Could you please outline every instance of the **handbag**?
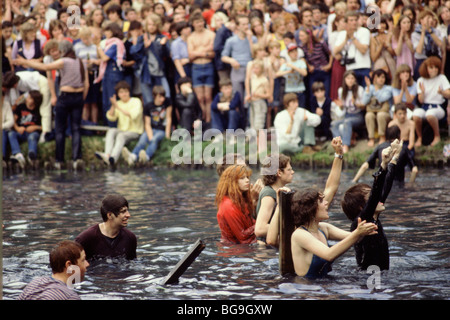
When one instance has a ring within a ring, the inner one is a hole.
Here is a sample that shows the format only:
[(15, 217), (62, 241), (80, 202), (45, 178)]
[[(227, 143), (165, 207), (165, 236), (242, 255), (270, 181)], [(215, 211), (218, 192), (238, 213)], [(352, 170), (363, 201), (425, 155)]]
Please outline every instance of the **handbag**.
[(374, 97), (372, 97), (369, 103), (366, 108), (366, 111), (375, 113), (378, 112), (389, 112), (389, 103), (390, 102), (386, 101), (382, 103), (378, 102), (378, 100)]

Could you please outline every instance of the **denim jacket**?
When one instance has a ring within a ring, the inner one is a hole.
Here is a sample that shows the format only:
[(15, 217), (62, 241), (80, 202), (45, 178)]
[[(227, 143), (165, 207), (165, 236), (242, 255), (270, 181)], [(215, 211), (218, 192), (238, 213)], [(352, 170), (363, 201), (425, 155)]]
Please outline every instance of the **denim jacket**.
[(154, 55), (158, 63), (159, 67), (164, 75), (165, 69), (165, 59), (170, 56), (170, 49), (167, 43), (163, 46), (160, 42), (165, 36), (161, 34), (157, 34), (155, 39), (148, 48), (145, 48), (144, 43), (144, 37), (140, 36), (136, 45), (132, 45), (130, 49), (130, 53), (136, 62), (135, 73), (140, 79), (144, 83), (151, 84), (151, 76), (148, 66), (148, 60), (150, 51)]

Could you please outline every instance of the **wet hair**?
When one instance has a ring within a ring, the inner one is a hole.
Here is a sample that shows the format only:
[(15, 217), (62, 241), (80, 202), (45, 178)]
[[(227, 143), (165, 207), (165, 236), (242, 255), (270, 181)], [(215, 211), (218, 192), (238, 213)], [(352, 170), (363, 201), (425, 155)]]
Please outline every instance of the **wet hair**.
[(107, 214), (110, 212), (117, 216), (119, 215), (120, 211), (123, 207), (127, 207), (128, 209), (129, 205), (128, 202), (123, 196), (114, 194), (109, 194), (111, 195), (106, 195), (102, 201), (101, 208), (100, 206), (100, 211), (103, 221), (107, 221), (108, 217)]
[(366, 203), (366, 199), (367, 195), (371, 193), (371, 188), (368, 184), (360, 183), (349, 188), (345, 193), (341, 202), (341, 205), (344, 212), (348, 219), (352, 221), (357, 218), (359, 214), (364, 207)]
[(49, 257), (50, 266), (53, 274), (60, 273), (64, 272), (66, 267), (65, 265), (67, 261), (70, 261), (73, 265), (77, 265), (78, 260), (81, 256), (81, 253), (84, 249), (80, 243), (73, 241), (65, 240), (61, 242), (51, 250)]
[[(266, 186), (274, 184), (277, 180), (278, 176), (277, 174), (279, 170), (283, 171), (291, 161), (290, 157), (283, 154), (275, 154), (269, 156), (264, 160), (261, 171), (262, 175), (263, 175), (262, 180), (264, 184)], [(264, 174), (267, 169), (268, 168), (272, 168), (272, 167), (273, 162), (277, 164), (277, 172), (274, 174)]]
[(419, 68), (419, 72), (421, 77), (428, 79), (430, 78), (428, 71), (428, 67), (433, 66), (437, 68), (439, 70), (438, 74), (438, 76), (441, 69), (442, 63), (442, 62), (440, 58), (435, 56), (431, 56), (424, 61)]
[(303, 225), (307, 226), (314, 220), (318, 209), (319, 200), (323, 199), (324, 195), (318, 189), (314, 188), (307, 188), (296, 191), (292, 196), (291, 205), (291, 213), (293, 217), (293, 221), (296, 228)]
[(253, 202), (249, 190), (244, 192), (239, 189), (238, 180), (245, 176), (250, 178), (252, 171), (248, 166), (244, 165), (234, 164), (227, 168), (221, 175), (218, 184), (216, 194), (216, 204), (218, 207), (226, 195), (237, 207), (244, 214), (252, 214), (254, 210), (253, 209)]

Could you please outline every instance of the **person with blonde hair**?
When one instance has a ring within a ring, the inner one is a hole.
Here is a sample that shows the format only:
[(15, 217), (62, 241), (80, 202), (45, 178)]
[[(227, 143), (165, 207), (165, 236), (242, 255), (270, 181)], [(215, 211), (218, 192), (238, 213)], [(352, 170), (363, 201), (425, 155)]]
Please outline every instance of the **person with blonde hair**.
[(74, 50), (77, 56), (82, 59), (84, 64), (88, 71), (89, 81), (89, 89), (83, 109), (82, 119), (85, 121), (90, 121), (96, 125), (98, 122), (98, 104), (100, 93), (100, 83), (94, 83), (95, 75), (98, 71), (101, 61), (97, 53), (97, 47), (92, 41), (92, 33), (89, 27), (85, 26), (80, 29), (79, 33), (80, 41), (74, 45)]
[[(12, 48), (11, 57), (13, 61), (20, 56), (26, 59), (34, 59), (36, 60), (42, 57), (41, 45), (41, 41), (36, 38), (36, 28), (31, 22), (26, 22), (20, 26), (20, 31), (21, 39), (14, 42)], [(14, 69), (16, 72), (21, 71), (33, 71), (36, 70), (30, 67), (26, 68), (17, 64)]]
[(170, 88), (167, 80), (165, 58), (170, 56), (170, 50), (167, 44), (168, 39), (161, 33), (162, 25), (162, 20), (160, 16), (151, 12), (147, 17), (144, 23), (144, 35), (132, 39), (133, 44), (130, 49), (130, 54), (134, 57), (137, 62), (138, 66), (137, 68), (140, 75), (140, 79), (142, 94), (144, 105), (153, 102), (154, 98), (152, 92), (153, 87), (156, 85), (161, 85), (164, 87), (166, 94), (166, 98), (170, 98)]
[(218, 208), (217, 217), (219, 227), (221, 231), (221, 242), (235, 244), (245, 243), (247, 244), (256, 242), (255, 229), (255, 221), (252, 215), (254, 208), (250, 190), (251, 189), (250, 180), (252, 170), (245, 165), (236, 164), (227, 168), (221, 175), (217, 186), (215, 202)]

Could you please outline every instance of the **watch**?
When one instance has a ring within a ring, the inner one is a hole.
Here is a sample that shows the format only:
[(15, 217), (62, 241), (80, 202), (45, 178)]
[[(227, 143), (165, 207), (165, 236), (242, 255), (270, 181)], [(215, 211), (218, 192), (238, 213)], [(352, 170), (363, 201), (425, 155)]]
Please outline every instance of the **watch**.
[(343, 155), (335, 153), (335, 158), (338, 158), (342, 160), (343, 159)]

